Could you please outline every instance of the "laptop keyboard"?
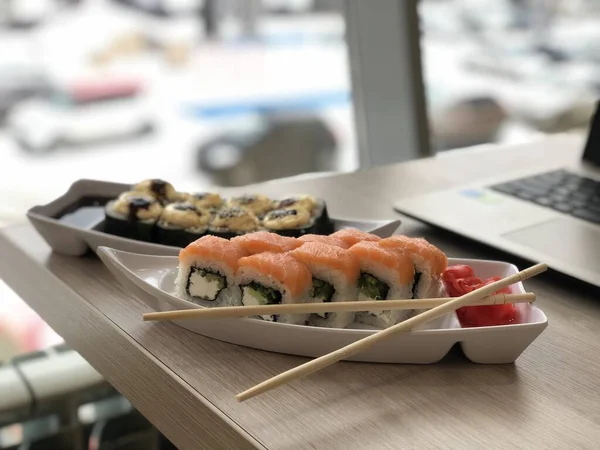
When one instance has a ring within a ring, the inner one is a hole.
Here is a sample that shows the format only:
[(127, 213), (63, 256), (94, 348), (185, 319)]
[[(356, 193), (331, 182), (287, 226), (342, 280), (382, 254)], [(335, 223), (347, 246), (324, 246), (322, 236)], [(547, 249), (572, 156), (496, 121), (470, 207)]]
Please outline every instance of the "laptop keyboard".
[(562, 212), (587, 221), (600, 224), (600, 182), (592, 179), (580, 176), (564, 170), (558, 170), (491, 186), (491, 189)]

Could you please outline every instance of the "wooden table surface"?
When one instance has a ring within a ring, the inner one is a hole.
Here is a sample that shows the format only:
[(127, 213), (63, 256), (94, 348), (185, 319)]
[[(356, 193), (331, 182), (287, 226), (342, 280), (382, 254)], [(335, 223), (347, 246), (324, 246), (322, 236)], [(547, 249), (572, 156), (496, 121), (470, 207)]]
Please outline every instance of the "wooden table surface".
[[(549, 317), (549, 327), (512, 365), (474, 365), (456, 350), (437, 365), (383, 365), (360, 363), (339, 363), (313, 375), (243, 403), (237, 403), (233, 395), (265, 379), (304, 362), (305, 358), (276, 354), (235, 346), (199, 336), (168, 323), (142, 323), (141, 314), (149, 310), (139, 295), (120, 287), (96, 257), (73, 258), (54, 254), (30, 225), (19, 225), (0, 232), (0, 276), (180, 449), (232, 449), (255, 448), (283, 449), (424, 448), (600, 448), (600, 306), (598, 290), (552, 272), (527, 282), (528, 288), (538, 294), (539, 305)], [(325, 197), (334, 216), (397, 218), (390, 205), (401, 196), (438, 189), (522, 168), (553, 167), (578, 159), (582, 142), (578, 137), (558, 136), (533, 145), (510, 148), (491, 147), (449, 153), (435, 158), (309, 181), (285, 180), (253, 188), (268, 193), (308, 192)], [(402, 232), (426, 237), (452, 256), (504, 259), (522, 266), (527, 262), (405, 218)]]

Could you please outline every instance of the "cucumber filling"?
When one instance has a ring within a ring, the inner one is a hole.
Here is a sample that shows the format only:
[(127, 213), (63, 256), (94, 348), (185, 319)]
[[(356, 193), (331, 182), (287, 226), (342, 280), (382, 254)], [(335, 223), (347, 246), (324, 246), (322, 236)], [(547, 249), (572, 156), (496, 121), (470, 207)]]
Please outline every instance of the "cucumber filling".
[(375, 300), (382, 300), (386, 299), (389, 291), (389, 286), (374, 276), (370, 274), (362, 271), (358, 280), (358, 286), (360, 293), (369, 298)]
[(218, 272), (196, 267), (192, 267), (189, 274), (186, 289), (187, 294), (193, 297), (210, 301), (215, 301), (222, 290), (227, 287), (227, 281), (225, 277)]
[[(282, 299), (281, 293), (275, 289), (263, 285), (253, 281), (245, 285), (241, 286), (242, 294), (242, 303), (246, 306), (266, 305), (273, 304), (280, 304)], [(276, 322), (278, 317), (277, 315), (262, 315), (262, 319)]]
[[(330, 302), (335, 292), (335, 288), (330, 284), (325, 281), (312, 277), (312, 288), (310, 292), (310, 295), (316, 303), (321, 303)], [(326, 319), (329, 313), (315, 313), (319, 316)]]
[[(359, 296), (359, 300), (386, 300), (389, 290), (389, 286), (371, 274), (362, 271), (358, 280)], [(385, 312), (380, 310), (378, 311), (369, 311), (370, 315), (379, 316)]]

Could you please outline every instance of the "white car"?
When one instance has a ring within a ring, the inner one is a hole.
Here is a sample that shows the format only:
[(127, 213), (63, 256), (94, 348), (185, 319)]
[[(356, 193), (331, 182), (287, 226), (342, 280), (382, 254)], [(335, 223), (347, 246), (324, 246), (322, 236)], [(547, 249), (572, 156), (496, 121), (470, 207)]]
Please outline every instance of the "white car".
[(99, 141), (122, 139), (144, 134), (153, 130), (153, 119), (137, 84), (127, 83), (103, 82), (80, 84), (67, 90), (56, 91), (47, 98), (24, 101), (13, 108), (7, 122), (9, 130), (15, 139), (24, 149), (34, 152), (43, 152), (48, 151), (60, 145), (76, 145), (87, 144)]

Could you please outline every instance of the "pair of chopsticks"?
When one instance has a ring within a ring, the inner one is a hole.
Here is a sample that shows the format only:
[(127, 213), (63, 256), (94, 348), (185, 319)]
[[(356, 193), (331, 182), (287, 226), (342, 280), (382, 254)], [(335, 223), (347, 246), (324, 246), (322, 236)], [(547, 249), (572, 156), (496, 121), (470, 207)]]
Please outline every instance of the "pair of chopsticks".
[[(267, 380), (237, 395), (236, 399), (241, 402), (258, 395), (320, 370), (336, 362), (363, 351), (397, 333), (407, 331), (444, 315), (464, 306), (479, 304), (481, 300), (488, 296), (489, 302), (499, 297), (493, 292), (535, 276), (547, 270), (547, 264), (538, 264), (529, 268), (449, 301), (445, 299), (430, 299), (432, 304), (438, 301), (438, 305), (413, 317), (332, 352), (289, 370)], [(159, 314), (167, 318), (166, 314), (171, 314), (170, 318), (162, 320), (172, 320), (175, 313), (181, 314), (177, 318), (198, 317), (207, 313), (203, 312), (224, 308), (213, 308), (205, 310), (195, 310), (175, 311), (160, 313), (152, 313), (144, 315), (144, 320), (161, 320)], [(381, 304), (381, 309), (389, 310), (391, 301), (375, 302), (373, 303)], [(325, 304), (324, 312), (331, 312), (334, 304)], [(271, 312), (274, 306), (311, 306), (309, 305), (269, 305)], [(505, 301), (514, 298), (511, 294), (503, 295)], [(523, 294), (530, 298), (536, 299), (534, 294)], [(242, 307), (245, 312), (242, 316), (248, 315), (247, 307)], [(348, 304), (367, 303), (372, 302), (348, 302)], [(312, 312), (317, 304), (312, 304)], [(374, 309), (373, 306), (368, 306), (369, 310)], [(341, 302), (334, 305), (345, 305)], [(409, 309), (419, 309), (413, 306)], [(226, 317), (241, 317), (239, 315)], [(148, 319), (148, 317), (155, 317), (155, 319)], [(482, 303), (486, 304), (497, 304), (495, 303)]]
[[(360, 301), (325, 303), (286, 304), (248, 306), (239, 306), (204, 308), (147, 313), (143, 315), (143, 321), (165, 321), (200, 318), (205, 319), (214, 318), (235, 318), (265, 315), (298, 314), (344, 312), (394, 310), (432, 309), (454, 300), (456, 298), (432, 298), (428, 299), (371, 301)], [(471, 306), (492, 305), (511, 303), (517, 303), (534, 302), (536, 297), (532, 292), (523, 294), (496, 294), (484, 298), (471, 304)]]

